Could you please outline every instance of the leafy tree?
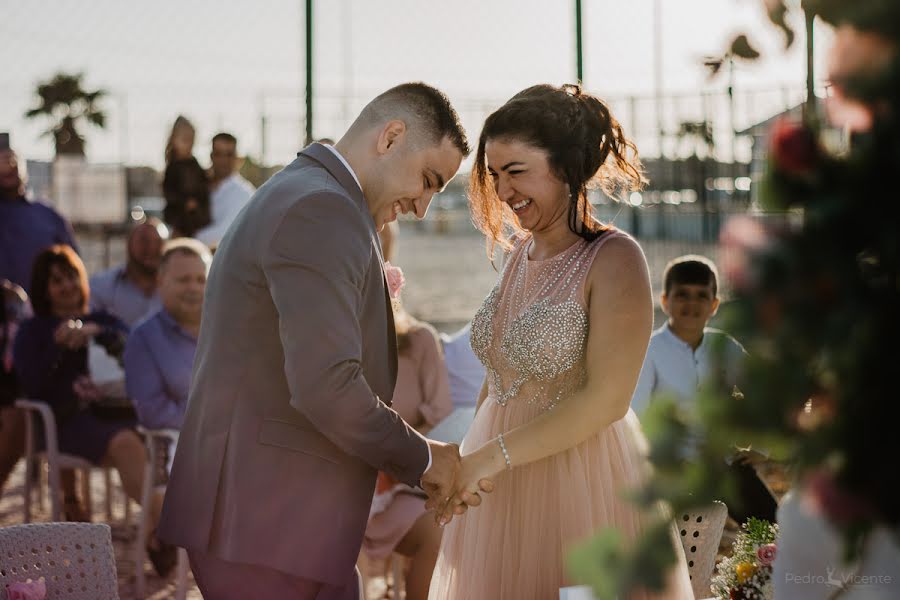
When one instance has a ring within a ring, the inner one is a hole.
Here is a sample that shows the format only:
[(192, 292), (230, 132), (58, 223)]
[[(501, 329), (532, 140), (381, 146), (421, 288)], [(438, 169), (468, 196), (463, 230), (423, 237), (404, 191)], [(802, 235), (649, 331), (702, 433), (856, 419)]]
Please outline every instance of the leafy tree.
[(25, 116), (30, 119), (37, 118), (48, 118), (52, 124), (44, 135), (53, 135), (56, 155), (68, 155), (85, 156), (85, 141), (78, 129), (84, 121), (104, 129), (106, 122), (106, 114), (98, 104), (108, 93), (102, 89), (90, 91), (83, 88), (83, 73), (74, 74), (58, 73), (52, 79), (38, 84), (36, 91), (38, 98), (38, 105), (26, 112)]

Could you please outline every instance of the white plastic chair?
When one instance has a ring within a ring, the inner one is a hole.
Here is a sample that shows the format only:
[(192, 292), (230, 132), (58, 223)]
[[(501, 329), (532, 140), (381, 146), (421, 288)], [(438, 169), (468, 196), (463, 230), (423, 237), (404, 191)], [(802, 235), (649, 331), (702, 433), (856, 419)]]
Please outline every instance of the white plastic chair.
[(64, 523), (36, 523), (0, 528), (0, 590), (8, 584), (44, 578), (47, 591), (46, 600), (118, 600), (118, 581), (110, 528), (107, 524)]
[[(25, 412), (26, 437), (25, 442), (25, 457), (27, 466), (46, 459), (48, 466), (48, 484), (51, 503), (51, 513), (52, 521), (57, 522), (62, 520), (62, 492), (60, 480), (60, 472), (63, 468), (81, 471), (82, 495), (89, 512), (92, 508), (90, 481), (90, 473), (96, 468), (104, 473), (105, 491), (105, 506), (107, 521), (113, 521), (111, 468), (96, 466), (83, 458), (59, 452), (55, 418), (49, 405), (46, 402), (20, 399), (14, 404)], [(24, 523), (31, 523), (32, 484), (37, 483), (40, 487), (40, 479), (36, 482), (30, 477), (26, 476), (23, 492)], [(36, 448), (35, 423), (36, 416), (44, 430), (45, 450), (39, 453)], [(124, 502), (125, 523), (130, 522), (130, 503), (126, 495)]]
[[(166, 445), (171, 445), (172, 449), (178, 444), (179, 431), (171, 429), (151, 430), (138, 426), (138, 431), (144, 440), (147, 450), (148, 460), (144, 467), (142, 490), (141, 506), (146, 507), (150, 505), (152, 494), (155, 488), (154, 481), (157, 467)], [(138, 533), (135, 541), (134, 554), (136, 579), (135, 584), (135, 593), (137, 598), (144, 598), (146, 593), (146, 579), (144, 568), (146, 553), (146, 541), (149, 533), (148, 513), (146, 509), (142, 508), (138, 523)], [(175, 599), (180, 600), (186, 599), (188, 560), (187, 553), (183, 548), (179, 548), (176, 570), (176, 586)]]
[(707, 598), (711, 595), (710, 584), (719, 545), (727, 518), (727, 506), (721, 502), (716, 502), (711, 506), (686, 512), (678, 516), (675, 521), (685, 553), (694, 597), (698, 599)]

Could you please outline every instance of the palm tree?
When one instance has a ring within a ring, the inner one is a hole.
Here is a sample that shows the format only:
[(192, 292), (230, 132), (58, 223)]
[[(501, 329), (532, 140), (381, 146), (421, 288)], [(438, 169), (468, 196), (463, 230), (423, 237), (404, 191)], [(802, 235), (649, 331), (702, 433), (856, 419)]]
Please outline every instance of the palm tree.
[(26, 118), (49, 117), (54, 123), (45, 133), (54, 137), (56, 154), (84, 156), (85, 141), (78, 131), (79, 121), (84, 120), (101, 128), (105, 127), (106, 114), (96, 103), (107, 94), (105, 90), (86, 91), (82, 86), (83, 73), (74, 74), (58, 73), (51, 80), (39, 83), (36, 91), (39, 98), (39, 104), (25, 113)]

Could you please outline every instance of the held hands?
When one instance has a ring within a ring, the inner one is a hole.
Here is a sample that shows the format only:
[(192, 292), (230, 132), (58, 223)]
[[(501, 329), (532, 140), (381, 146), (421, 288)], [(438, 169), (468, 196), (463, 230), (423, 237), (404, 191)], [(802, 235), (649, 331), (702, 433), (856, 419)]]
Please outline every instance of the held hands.
[(460, 460), (459, 447), (455, 444), (447, 444), (431, 440), (428, 440), (432, 460), (430, 468), (423, 475), (421, 481), (422, 487), (429, 497), (429, 502), (445, 501), (452, 496), (454, 489), (454, 484), (460, 468)]
[[(479, 492), (489, 493), (493, 491), (493, 484), (491, 480), (503, 467), (497, 465), (496, 457), (489, 451), (490, 445), (460, 459), (457, 445), (441, 444), (437, 442), (430, 442), (432, 449), (432, 468), (423, 476), (422, 485), (429, 497), (425, 507), (435, 512), (436, 521), (442, 526), (450, 522), (454, 515), (463, 515), (469, 507), (478, 507), (482, 502)], [(451, 448), (455, 455), (452, 471), (444, 471), (444, 478), (438, 483), (440, 471), (436, 471), (437, 459), (436, 447), (442, 452), (448, 452), (442, 448)], [(447, 475), (452, 472), (453, 477), (448, 480)]]

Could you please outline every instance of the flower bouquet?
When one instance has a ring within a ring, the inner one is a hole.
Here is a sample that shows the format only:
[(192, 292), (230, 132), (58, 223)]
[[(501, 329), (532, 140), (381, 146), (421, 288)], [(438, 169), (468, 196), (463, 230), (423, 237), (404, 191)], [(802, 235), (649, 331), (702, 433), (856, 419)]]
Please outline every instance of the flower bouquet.
[(751, 517), (742, 527), (733, 544), (733, 553), (731, 557), (723, 559), (718, 563), (716, 573), (712, 580), (711, 588), (718, 600), (769, 600), (773, 599), (772, 576), (772, 566), (776, 553), (776, 540), (779, 527), (764, 520)]

